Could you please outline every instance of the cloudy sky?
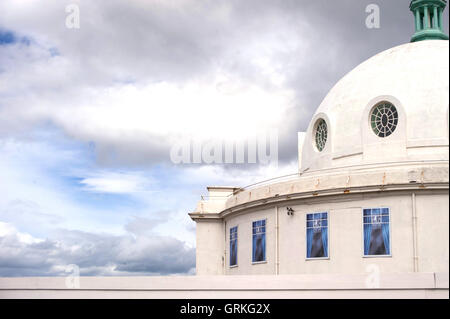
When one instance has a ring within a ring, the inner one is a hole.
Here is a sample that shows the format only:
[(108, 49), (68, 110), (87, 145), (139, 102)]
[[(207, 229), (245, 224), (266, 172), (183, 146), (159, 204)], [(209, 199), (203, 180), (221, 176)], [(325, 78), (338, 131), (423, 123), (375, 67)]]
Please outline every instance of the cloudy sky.
[[(408, 42), (414, 31), (413, 18), (408, 9), (409, 0), (282, 0), (96, 0), (92, 1), (30, 0), (0, 0), (0, 276), (32, 276), (65, 275), (68, 264), (77, 264), (82, 275), (159, 275), (195, 273), (195, 224), (188, 217), (208, 185), (244, 186), (256, 181), (296, 172), (297, 132), (305, 130), (314, 111), (334, 84), (355, 66), (378, 52)], [(270, 130), (278, 131), (278, 166), (261, 164), (234, 165), (176, 164), (171, 161), (170, 150), (179, 141), (186, 138), (204, 141), (242, 141)], [(381, 17), (379, 30), (366, 28), (366, 6), (371, 3), (379, 5)], [(80, 10), (80, 28), (68, 28), (66, 7), (76, 3)], [(445, 28), (448, 34), (448, 15), (446, 11)]]

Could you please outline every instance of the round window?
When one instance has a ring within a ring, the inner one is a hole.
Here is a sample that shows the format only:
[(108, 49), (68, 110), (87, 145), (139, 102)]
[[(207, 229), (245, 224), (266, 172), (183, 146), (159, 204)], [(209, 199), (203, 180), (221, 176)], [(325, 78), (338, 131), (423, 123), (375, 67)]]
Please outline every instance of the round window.
[(375, 107), (372, 111), (370, 117), (370, 123), (374, 133), (380, 137), (386, 137), (392, 134), (395, 130), (397, 126), (398, 122), (398, 113), (394, 105), (388, 102), (382, 102)]
[(327, 129), (327, 125), (324, 119), (319, 119), (316, 125), (315, 134), (315, 141), (316, 147), (318, 151), (322, 151), (324, 149), (327, 139), (327, 133), (328, 135)]

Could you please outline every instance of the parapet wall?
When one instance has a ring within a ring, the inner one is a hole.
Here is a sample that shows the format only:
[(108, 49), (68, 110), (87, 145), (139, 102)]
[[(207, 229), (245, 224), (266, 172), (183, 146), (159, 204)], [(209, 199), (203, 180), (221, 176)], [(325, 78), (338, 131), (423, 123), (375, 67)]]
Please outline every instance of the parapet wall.
[(246, 298), (257, 299), (298, 298), (355, 298), (359, 299), (372, 298), (449, 298), (449, 273), (414, 273), (380, 274), (379, 277), (369, 273), (350, 275), (317, 275), (221, 276), (176, 276), (154, 277), (89, 277), (71, 278), (53, 277), (0, 278), (0, 298), (148, 298), (157, 298), (242, 299)]

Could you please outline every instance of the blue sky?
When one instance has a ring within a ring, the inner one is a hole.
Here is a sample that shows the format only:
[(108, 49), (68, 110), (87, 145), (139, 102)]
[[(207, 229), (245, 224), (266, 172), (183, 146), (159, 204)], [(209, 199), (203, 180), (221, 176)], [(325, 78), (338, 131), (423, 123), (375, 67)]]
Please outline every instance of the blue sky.
[[(268, 0), (224, 1), (185, 0), (181, 1), (101, 0), (93, 2), (42, 0), (1, 0), (0, 5), (0, 276), (42, 276), (65, 275), (67, 264), (79, 265), (81, 275), (163, 275), (195, 273), (195, 224), (188, 216), (208, 185), (246, 186), (256, 181), (297, 172), (297, 131), (305, 131), (313, 113), (335, 82), (362, 61), (383, 50), (409, 41), (414, 29), (413, 19), (408, 10), (409, 1), (375, 1), (381, 8), (381, 29), (367, 29), (365, 6), (373, 1), (272, 1)], [(278, 132), (278, 166), (262, 165), (175, 165), (170, 158), (170, 148), (185, 137), (203, 141), (244, 141), (256, 134), (272, 129)], [(67, 29), (65, 6), (71, 2), (80, 6), (80, 29)], [(445, 27), (448, 31), (448, 19), (446, 14)]]
[(15, 42), (16, 40), (13, 33), (9, 31), (0, 31), (0, 45), (6, 45)]

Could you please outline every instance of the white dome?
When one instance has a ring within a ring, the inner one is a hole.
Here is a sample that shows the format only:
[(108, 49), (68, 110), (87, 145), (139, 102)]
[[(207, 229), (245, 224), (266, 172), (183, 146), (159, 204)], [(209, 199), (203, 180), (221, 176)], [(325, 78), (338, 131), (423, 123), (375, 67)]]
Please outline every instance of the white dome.
[[(449, 41), (431, 40), (405, 44), (380, 53), (361, 64), (341, 79), (328, 94), (317, 110), (308, 128), (302, 148), (301, 172), (309, 172), (318, 170), (348, 167), (357, 168), (384, 165), (388, 163), (399, 163), (421, 161), (448, 161), (448, 119), (449, 97)], [(380, 137), (375, 134), (370, 123), (370, 115), (374, 107), (381, 102), (388, 102), (394, 105), (398, 112), (398, 123), (393, 133), (386, 137)], [(325, 146), (321, 152), (316, 147), (315, 135), (317, 124), (321, 119), (325, 120), (328, 132)]]

